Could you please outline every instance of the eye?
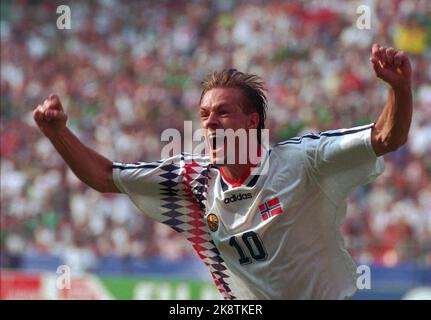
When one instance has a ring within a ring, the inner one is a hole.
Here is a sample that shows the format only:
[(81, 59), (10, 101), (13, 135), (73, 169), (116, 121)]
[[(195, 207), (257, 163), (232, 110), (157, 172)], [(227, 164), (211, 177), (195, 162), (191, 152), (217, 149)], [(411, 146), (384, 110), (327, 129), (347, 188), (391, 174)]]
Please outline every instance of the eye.
[(201, 119), (205, 119), (208, 118), (208, 113), (204, 111), (201, 111), (200, 114)]

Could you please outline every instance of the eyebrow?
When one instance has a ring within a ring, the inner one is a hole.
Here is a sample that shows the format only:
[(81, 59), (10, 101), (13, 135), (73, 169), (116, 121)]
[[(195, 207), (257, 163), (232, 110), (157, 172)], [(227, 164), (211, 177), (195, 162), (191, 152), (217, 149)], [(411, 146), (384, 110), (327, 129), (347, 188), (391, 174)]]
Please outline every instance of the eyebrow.
[[(229, 105), (226, 103), (221, 103), (219, 104), (214, 106), (213, 109), (218, 110), (226, 107), (229, 108)], [(212, 108), (208, 106), (200, 106), (200, 110), (205, 110), (206, 112), (209, 108), (210, 109)]]

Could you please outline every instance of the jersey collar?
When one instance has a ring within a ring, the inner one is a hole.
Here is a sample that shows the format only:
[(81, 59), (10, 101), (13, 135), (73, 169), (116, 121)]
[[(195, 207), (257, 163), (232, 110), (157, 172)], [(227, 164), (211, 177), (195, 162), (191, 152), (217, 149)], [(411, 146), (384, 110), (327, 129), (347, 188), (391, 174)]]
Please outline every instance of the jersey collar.
[[(255, 186), (261, 174), (262, 169), (270, 154), (272, 150), (267, 150), (265, 153), (266, 155), (261, 162), (257, 165), (250, 165), (245, 172), (239, 179), (235, 180), (231, 179), (225, 175), (222, 168), (212, 164), (211, 166), (219, 171), (221, 175), (220, 181), (223, 192), (233, 188), (244, 186), (251, 188)], [(261, 147), (259, 145), (258, 152), (258, 156), (261, 157), (262, 151)]]

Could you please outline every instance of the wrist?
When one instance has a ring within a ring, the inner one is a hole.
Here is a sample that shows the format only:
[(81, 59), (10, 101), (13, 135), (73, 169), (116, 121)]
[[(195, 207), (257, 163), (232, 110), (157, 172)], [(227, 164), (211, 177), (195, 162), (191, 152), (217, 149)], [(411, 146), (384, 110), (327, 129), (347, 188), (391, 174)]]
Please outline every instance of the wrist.
[(395, 91), (411, 91), (411, 81), (407, 80), (399, 80), (393, 83), (390, 83), (390, 87)]
[(66, 136), (67, 134), (68, 129), (67, 126), (64, 125), (64, 126), (54, 129), (49, 130), (45, 132), (45, 134), (50, 140), (61, 137)]

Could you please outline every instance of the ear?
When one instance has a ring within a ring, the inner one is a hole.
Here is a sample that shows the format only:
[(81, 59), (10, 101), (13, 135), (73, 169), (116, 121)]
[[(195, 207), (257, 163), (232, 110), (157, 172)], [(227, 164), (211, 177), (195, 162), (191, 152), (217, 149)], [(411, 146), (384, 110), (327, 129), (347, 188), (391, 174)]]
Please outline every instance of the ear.
[(248, 129), (257, 129), (259, 124), (259, 114), (256, 112), (250, 113), (247, 125)]

